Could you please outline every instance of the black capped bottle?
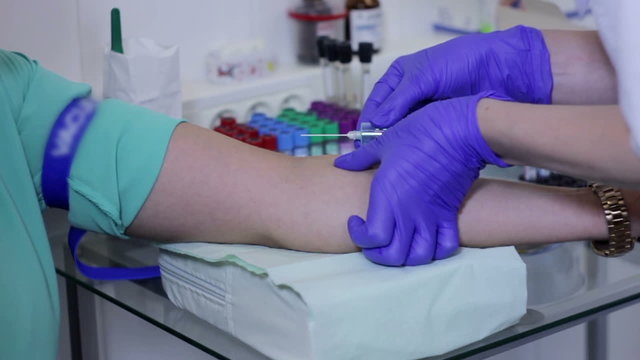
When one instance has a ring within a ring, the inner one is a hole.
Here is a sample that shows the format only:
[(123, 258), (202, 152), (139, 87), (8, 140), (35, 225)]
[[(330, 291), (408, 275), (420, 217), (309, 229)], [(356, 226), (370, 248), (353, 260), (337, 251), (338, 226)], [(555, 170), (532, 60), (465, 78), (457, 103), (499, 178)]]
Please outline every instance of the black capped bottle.
[(382, 38), (383, 34), (382, 27), (382, 11), (378, 0), (347, 0), (346, 5), (347, 17), (345, 23), (345, 36), (347, 41), (351, 42), (353, 52), (357, 52), (359, 43), (364, 42), (368, 42), (373, 44), (374, 52), (378, 52), (382, 46)]

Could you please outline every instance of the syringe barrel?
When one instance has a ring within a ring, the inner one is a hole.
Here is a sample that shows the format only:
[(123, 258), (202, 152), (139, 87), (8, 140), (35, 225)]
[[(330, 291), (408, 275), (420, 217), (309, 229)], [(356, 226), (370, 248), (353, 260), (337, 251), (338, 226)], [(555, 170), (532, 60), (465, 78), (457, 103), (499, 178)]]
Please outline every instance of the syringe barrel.
[(385, 129), (376, 128), (369, 122), (362, 122), (359, 129), (360, 133), (360, 140), (363, 145), (373, 140), (384, 133)]

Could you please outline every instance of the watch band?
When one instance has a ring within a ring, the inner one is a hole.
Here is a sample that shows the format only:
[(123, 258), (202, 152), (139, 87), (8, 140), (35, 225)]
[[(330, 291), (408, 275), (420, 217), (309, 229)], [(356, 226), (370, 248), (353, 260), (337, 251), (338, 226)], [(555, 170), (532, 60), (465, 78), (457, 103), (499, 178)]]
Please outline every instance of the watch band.
[(620, 256), (632, 250), (635, 242), (631, 235), (631, 231), (628, 211), (622, 195), (619, 189), (606, 185), (594, 183), (590, 185), (591, 190), (598, 196), (601, 202), (607, 224), (608, 232), (608, 240), (591, 241), (592, 250), (598, 255), (606, 257), (615, 257)]

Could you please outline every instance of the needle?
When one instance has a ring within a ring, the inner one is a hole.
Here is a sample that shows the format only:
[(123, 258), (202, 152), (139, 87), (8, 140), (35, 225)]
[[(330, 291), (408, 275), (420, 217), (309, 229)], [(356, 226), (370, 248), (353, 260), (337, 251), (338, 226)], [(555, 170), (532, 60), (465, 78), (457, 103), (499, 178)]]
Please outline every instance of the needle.
[(365, 131), (361, 131), (353, 130), (355, 131), (350, 131), (346, 134), (300, 134), (303, 136), (345, 136), (352, 140), (361, 140), (366, 137), (366, 138), (370, 137), (381, 136), (385, 130), (375, 130)]

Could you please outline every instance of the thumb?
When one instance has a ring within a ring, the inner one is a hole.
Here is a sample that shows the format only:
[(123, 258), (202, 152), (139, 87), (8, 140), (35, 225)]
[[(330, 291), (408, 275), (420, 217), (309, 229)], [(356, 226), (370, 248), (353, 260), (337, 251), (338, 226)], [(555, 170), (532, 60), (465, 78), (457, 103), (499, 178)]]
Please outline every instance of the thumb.
[(359, 171), (370, 169), (374, 165), (380, 162), (379, 156), (373, 150), (372, 146), (361, 146), (360, 148), (352, 152), (337, 157), (334, 161), (334, 166), (344, 170)]

